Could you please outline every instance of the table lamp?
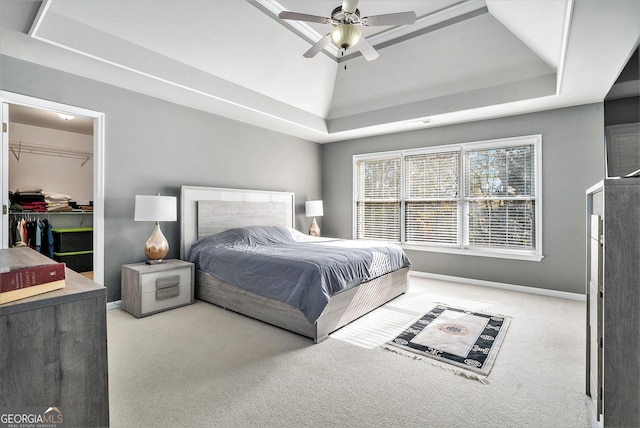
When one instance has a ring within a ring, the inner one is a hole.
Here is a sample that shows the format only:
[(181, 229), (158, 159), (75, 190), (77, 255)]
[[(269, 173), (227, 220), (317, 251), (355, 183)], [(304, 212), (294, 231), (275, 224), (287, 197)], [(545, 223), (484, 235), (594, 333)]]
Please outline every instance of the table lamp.
[(316, 217), (323, 216), (323, 200), (314, 200), (312, 201), (306, 201), (305, 204), (306, 217), (313, 217), (313, 219), (309, 231), (309, 235), (314, 236), (320, 236), (320, 229), (316, 221)]
[(177, 221), (176, 197), (170, 196), (162, 196), (158, 195), (136, 195), (134, 221), (155, 221), (156, 224), (151, 235), (145, 244), (144, 251), (148, 259), (146, 263), (151, 264), (164, 263), (164, 259), (168, 253), (169, 247), (169, 243), (161, 231), (160, 226), (160, 221)]

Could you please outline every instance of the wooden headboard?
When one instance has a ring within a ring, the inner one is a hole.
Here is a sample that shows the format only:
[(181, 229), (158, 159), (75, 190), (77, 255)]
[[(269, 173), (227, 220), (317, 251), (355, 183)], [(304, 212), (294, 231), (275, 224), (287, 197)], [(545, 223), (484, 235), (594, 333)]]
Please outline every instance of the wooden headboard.
[(182, 185), (181, 190), (181, 235), (180, 258), (184, 260), (187, 256), (191, 245), (201, 238), (230, 228), (237, 227), (263, 225), (277, 225), (295, 227), (295, 193), (285, 192), (190, 186)]

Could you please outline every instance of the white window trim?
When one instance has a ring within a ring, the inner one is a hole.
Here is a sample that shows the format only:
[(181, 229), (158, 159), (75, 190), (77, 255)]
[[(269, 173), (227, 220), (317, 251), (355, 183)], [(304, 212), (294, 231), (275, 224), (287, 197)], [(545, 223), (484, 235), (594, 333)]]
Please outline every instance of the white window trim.
[[(353, 239), (357, 239), (357, 191), (358, 193), (357, 184), (357, 172), (356, 161), (399, 158), (402, 161), (402, 151), (388, 151), (386, 152), (377, 152), (357, 155), (353, 155), (352, 162), (352, 233)], [(404, 222), (401, 222), (400, 229), (401, 239), (404, 235)], [(401, 209), (400, 218), (404, 217), (404, 205), (401, 203)], [(401, 180), (401, 187), (400, 191), (404, 192), (404, 180)], [(401, 174), (404, 175), (404, 165), (401, 161)]]
[[(410, 250), (498, 258), (532, 261), (539, 261), (543, 260), (542, 243), (542, 233), (543, 229), (542, 208), (542, 134), (534, 134), (525, 136), (513, 137), (420, 148), (361, 154), (353, 156), (353, 183), (352, 206), (352, 237), (356, 240), (357, 221), (356, 214), (356, 191), (357, 179), (356, 162), (364, 160), (386, 158), (399, 156), (403, 158), (408, 155), (422, 153), (433, 153), (456, 150), (461, 150), (461, 162), (464, 162), (466, 150), (476, 149), (480, 147), (490, 147), (499, 146), (506, 147), (533, 144), (534, 148), (536, 181), (535, 186), (535, 199), (536, 222), (535, 226), (536, 240), (536, 250), (530, 251), (510, 250), (506, 249), (469, 247), (464, 245), (464, 239), (459, 240), (462, 244), (458, 246), (431, 244), (404, 243), (405, 235), (405, 222), (401, 220), (401, 239), (404, 241), (398, 244), (404, 249)], [(460, 180), (459, 215), (459, 234), (465, 234), (464, 228), (468, 226), (462, 217), (465, 213), (463, 208), (466, 200), (464, 193), (464, 167), (462, 167)], [(401, 199), (401, 218), (404, 219), (405, 212), (404, 191), (405, 182), (404, 175), (404, 162), (402, 162)]]

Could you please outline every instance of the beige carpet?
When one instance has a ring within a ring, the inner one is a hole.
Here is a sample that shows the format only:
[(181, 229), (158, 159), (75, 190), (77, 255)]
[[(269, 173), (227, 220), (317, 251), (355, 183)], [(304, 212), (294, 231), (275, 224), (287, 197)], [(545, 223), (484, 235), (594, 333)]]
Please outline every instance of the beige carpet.
[[(203, 302), (137, 320), (121, 310), (108, 311), (110, 418), (112, 427), (525, 427), (589, 427), (589, 420), (584, 392), (585, 352), (585, 308), (582, 302), (412, 277), (408, 293), (335, 333), (323, 343), (315, 345), (310, 340)], [(428, 363), (385, 350), (380, 346), (404, 329), (412, 320), (436, 301), (480, 311), (503, 314), (512, 318), (508, 334), (486, 384), (458, 376)]]

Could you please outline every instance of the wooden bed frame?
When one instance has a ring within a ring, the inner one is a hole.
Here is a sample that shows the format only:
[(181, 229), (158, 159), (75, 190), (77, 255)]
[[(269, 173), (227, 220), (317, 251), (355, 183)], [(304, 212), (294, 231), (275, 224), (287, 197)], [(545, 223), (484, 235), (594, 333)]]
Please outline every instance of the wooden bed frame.
[[(310, 323), (299, 309), (284, 303), (231, 285), (203, 272), (196, 272), (195, 297), (214, 304), (302, 335), (311, 338), (317, 343), (326, 339), (332, 332), (402, 294), (408, 289), (408, 268), (403, 268), (339, 293), (332, 296), (321, 316), (314, 324)], [(258, 225), (277, 225), (295, 227), (295, 199), (293, 193), (191, 186), (181, 186), (181, 259), (186, 260), (191, 244), (204, 237), (234, 227)]]

